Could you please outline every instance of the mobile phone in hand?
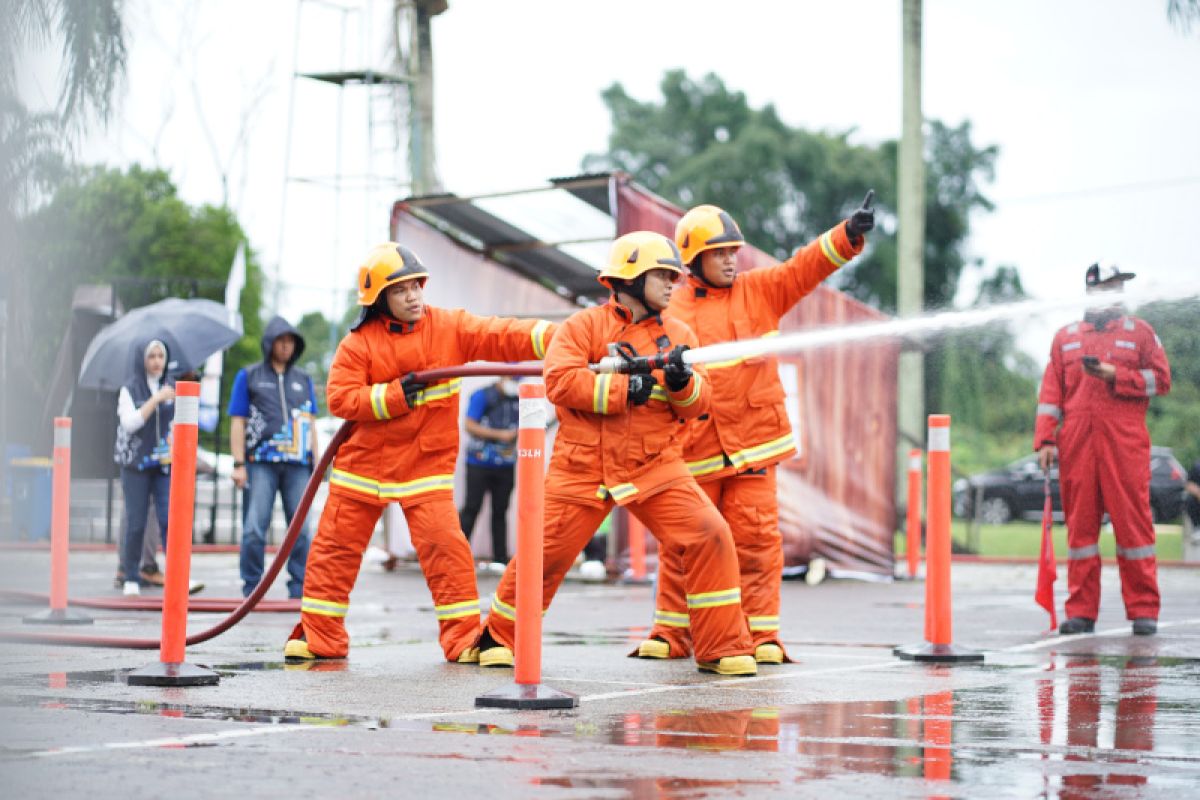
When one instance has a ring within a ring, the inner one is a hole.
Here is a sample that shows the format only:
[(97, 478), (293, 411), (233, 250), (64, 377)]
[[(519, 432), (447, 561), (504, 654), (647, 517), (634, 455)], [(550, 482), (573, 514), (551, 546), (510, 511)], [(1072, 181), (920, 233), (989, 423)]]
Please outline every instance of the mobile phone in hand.
[(1100, 360), (1097, 356), (1086, 355), (1082, 357), (1082, 362), (1085, 367), (1093, 369), (1099, 366)]

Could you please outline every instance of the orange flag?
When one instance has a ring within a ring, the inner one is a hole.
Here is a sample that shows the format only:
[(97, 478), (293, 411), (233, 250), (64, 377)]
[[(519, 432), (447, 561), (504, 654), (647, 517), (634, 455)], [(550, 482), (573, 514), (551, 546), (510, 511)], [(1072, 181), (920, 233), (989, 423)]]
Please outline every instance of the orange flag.
[(1037, 586), (1034, 600), (1050, 614), (1050, 628), (1052, 632), (1057, 626), (1053, 587), (1056, 577), (1056, 562), (1052, 532), (1052, 504), (1049, 473), (1047, 470), (1045, 479), (1044, 490), (1045, 495), (1042, 524), (1042, 536), (1038, 567)]

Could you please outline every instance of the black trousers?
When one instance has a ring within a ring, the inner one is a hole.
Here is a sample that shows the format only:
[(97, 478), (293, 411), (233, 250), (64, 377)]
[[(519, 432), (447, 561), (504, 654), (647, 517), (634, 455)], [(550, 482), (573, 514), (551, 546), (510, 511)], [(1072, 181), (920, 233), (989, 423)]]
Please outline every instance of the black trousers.
[(460, 511), (460, 526), (469, 541), (485, 495), (491, 494), (491, 528), (493, 561), (504, 563), (509, 561), (507, 542), (507, 512), (515, 480), (515, 468), (490, 468), (468, 464), (466, 479), (466, 500)]

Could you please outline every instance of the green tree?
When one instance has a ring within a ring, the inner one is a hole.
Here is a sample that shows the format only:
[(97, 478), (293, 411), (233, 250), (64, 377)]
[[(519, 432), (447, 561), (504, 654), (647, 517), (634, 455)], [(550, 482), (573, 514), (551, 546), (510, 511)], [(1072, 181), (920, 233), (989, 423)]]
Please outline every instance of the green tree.
[[(225, 284), (238, 245), (247, 239), (231, 210), (207, 205), (192, 207), (182, 200), (165, 172), (134, 166), (125, 171), (97, 167), (76, 169), (58, 188), (48, 202), (21, 222), (27, 257), (20, 269), (32, 302), (12, 304), (11, 327), (24, 332), (25, 357), (9, 363), (17, 385), (34, 401), (46, 391), (55, 356), (68, 321), (74, 289), (81, 284), (112, 283), (125, 310), (172, 296), (203, 297), (223, 302)], [(233, 370), (260, 358), (262, 274), (253, 250), (247, 253), (247, 279), (240, 304), (246, 335), (227, 355), (226, 369)]]
[(1172, 369), (1172, 388), (1168, 395), (1151, 400), (1147, 423), (1153, 443), (1172, 447), (1177, 458), (1187, 467), (1200, 458), (1200, 338), (1196, 335), (1200, 327), (1200, 301), (1194, 299), (1150, 304), (1136, 310), (1136, 314), (1151, 324), (1160, 338)]
[(305, 350), (299, 364), (312, 377), (317, 396), (319, 415), (327, 413), (325, 391), (329, 368), (336, 343), (332, 338), (334, 334), (334, 326), (319, 312), (314, 311), (306, 314), (296, 323), (296, 327), (305, 341)]
[[(750, 242), (782, 259), (854, 210), (868, 188), (875, 188), (882, 224), (872, 237), (869, 252), (836, 277), (838, 288), (887, 311), (896, 308), (896, 245), (889, 221), (895, 189), (897, 143), (889, 140), (876, 147), (850, 143), (852, 132), (811, 132), (784, 124), (772, 105), (751, 109), (743, 93), (730, 90), (712, 73), (697, 82), (680, 70), (667, 71), (661, 83), (662, 101), (642, 102), (630, 97), (619, 83), (611, 86), (602, 95), (613, 121), (607, 153), (586, 156), (584, 169), (620, 169), (647, 187), (683, 207), (713, 201), (733, 214)], [(969, 121), (953, 128), (933, 120), (927, 135), (926, 307), (947, 306), (953, 298), (966, 262), (961, 250), (969, 232), (969, 213), (992, 208), (979, 185), (992, 177), (997, 148), (973, 145)]]
[(1192, 25), (1200, 23), (1200, 0), (1168, 0), (1167, 7), (1168, 19), (1184, 33), (1190, 33)]
[(62, 57), (58, 112), (62, 120), (69, 124), (81, 124), (92, 115), (105, 122), (113, 111), (113, 96), (124, 71), (127, 55), (125, 44), (125, 29), (122, 17), (123, 0), (90, 0), (70, 2), (63, 0), (3, 0), (0, 4), (0, 94), (13, 96), (20, 60), (29, 50), (44, 46), (56, 40), (61, 43)]
[[(1029, 451), (1040, 367), (1029, 355), (1019, 350), (1009, 323), (999, 322), (939, 337), (926, 357), (929, 407), (953, 416), (956, 440), (966, 446), (955, 448), (955, 466), (964, 472), (973, 473), (1012, 460)], [(977, 308), (1025, 299), (1026, 295), (1018, 273), (1013, 266), (1001, 266), (982, 281), (973, 305)]]
[[(645, 102), (630, 97), (619, 83), (602, 93), (613, 123), (607, 152), (584, 158), (584, 169), (622, 169), (651, 190), (684, 207), (710, 201), (726, 209), (737, 219), (748, 241), (782, 259), (853, 211), (868, 188), (876, 189), (879, 225), (865, 254), (831, 279), (835, 286), (872, 305), (890, 312), (896, 307), (896, 252), (894, 208), (898, 142), (888, 140), (876, 146), (851, 142), (852, 132), (814, 132), (787, 126), (771, 105), (753, 109), (742, 92), (730, 90), (715, 74), (694, 81), (680, 69), (664, 74), (660, 100)], [(997, 325), (941, 338), (926, 358), (926, 393), (932, 405), (955, 416), (957, 436), (976, 440), (971, 450), (990, 461), (965, 466), (993, 466), (1026, 450), (1036, 389), (1037, 365), (1017, 350), (1007, 326)], [(981, 187), (993, 178), (997, 147), (976, 145), (969, 121), (953, 126), (930, 120), (926, 138), (926, 230), (924, 303), (929, 309), (951, 306), (964, 270), (981, 267), (963, 255), (972, 213), (993, 208)], [(1025, 297), (1015, 267), (1001, 267), (983, 281), (976, 304), (1009, 301)]]

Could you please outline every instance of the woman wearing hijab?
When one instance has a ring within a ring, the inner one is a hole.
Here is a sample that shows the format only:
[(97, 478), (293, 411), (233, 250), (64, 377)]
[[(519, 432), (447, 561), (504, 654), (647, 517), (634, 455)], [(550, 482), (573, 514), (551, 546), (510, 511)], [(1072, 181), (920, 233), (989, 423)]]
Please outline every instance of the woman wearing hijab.
[(164, 550), (167, 542), (168, 506), (170, 482), (170, 434), (173, 420), (175, 391), (166, 374), (168, 352), (165, 344), (156, 339), (134, 349), (134, 378), (121, 388), (118, 398), (118, 421), (114, 459), (120, 466), (126, 513), (126, 528), (121, 557), (123, 574), (127, 577), (122, 589), (125, 596), (140, 595), (138, 576), (149, 505), (153, 498)]

